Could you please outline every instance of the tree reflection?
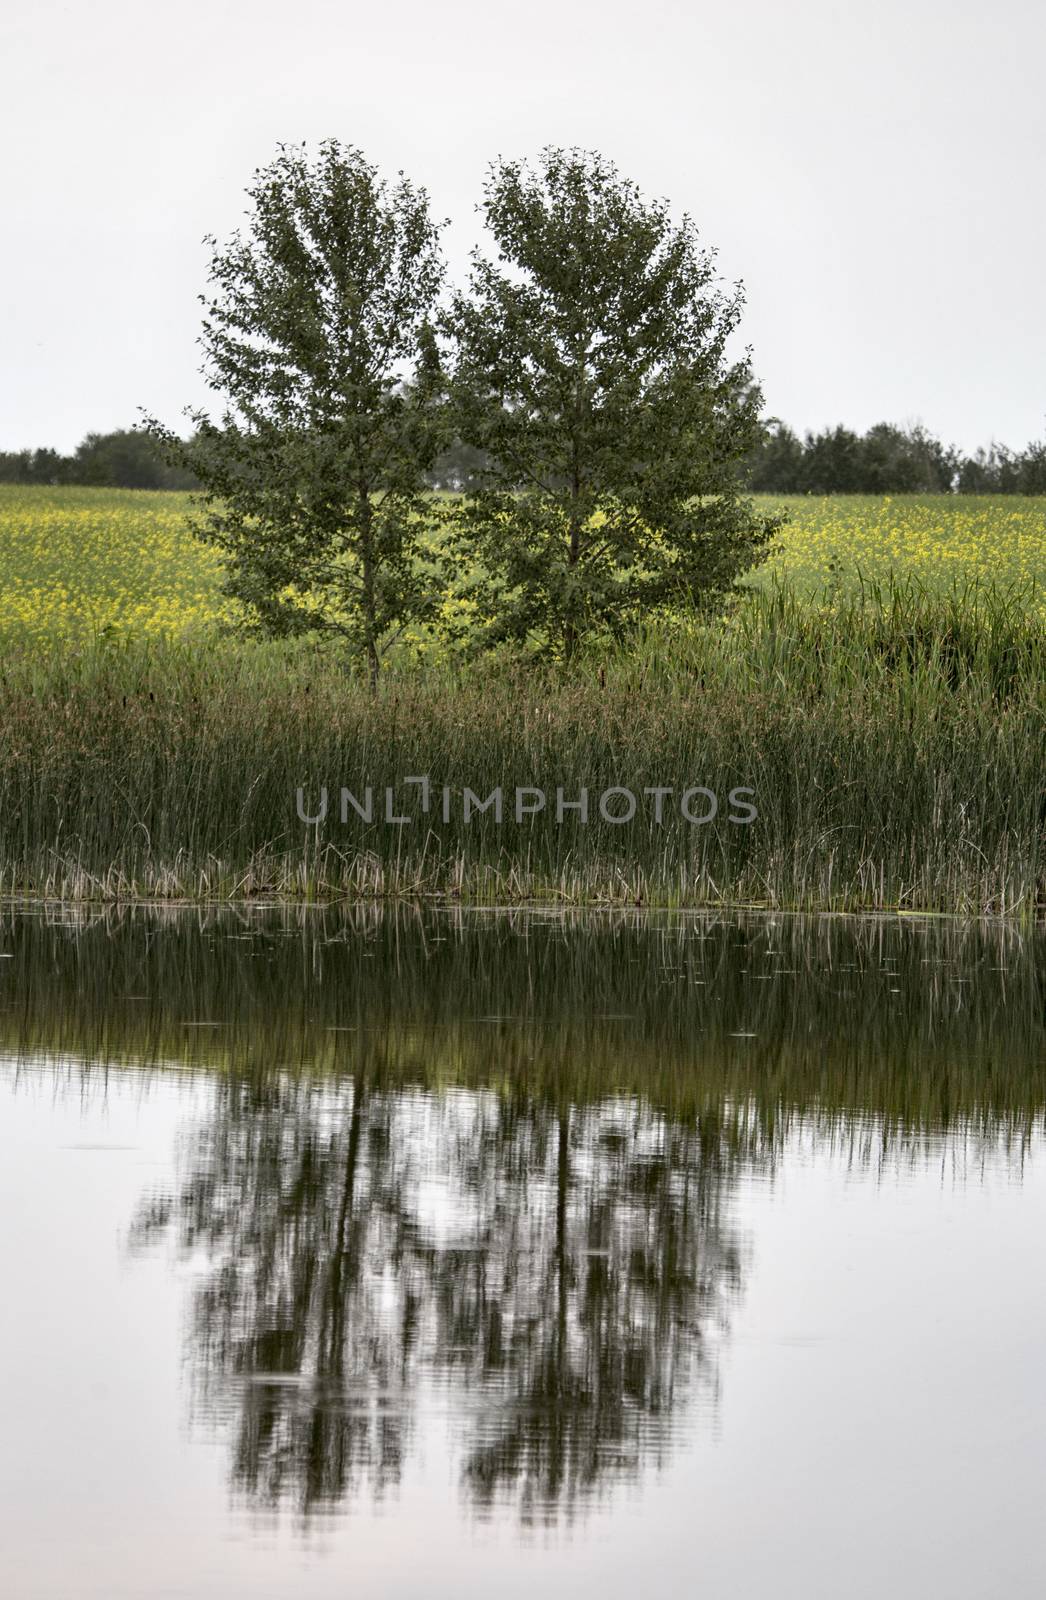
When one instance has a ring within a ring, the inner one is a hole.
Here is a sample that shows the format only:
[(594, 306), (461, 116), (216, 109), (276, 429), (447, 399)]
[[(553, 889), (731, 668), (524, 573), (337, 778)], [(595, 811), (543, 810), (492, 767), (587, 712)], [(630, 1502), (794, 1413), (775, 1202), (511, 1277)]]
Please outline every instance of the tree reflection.
[(357, 1081), (332, 1093), (240, 1083), (223, 1088), (216, 1113), (194, 1132), (191, 1170), (179, 1193), (152, 1201), (135, 1224), (138, 1242), (171, 1225), (186, 1252), (203, 1251), (207, 1270), (193, 1301), (191, 1355), (201, 1404), (217, 1415), (234, 1414), (233, 1473), (238, 1485), (272, 1505), (293, 1496), (305, 1512), (339, 1502), (367, 1481), (376, 1494), (398, 1479), (403, 1459), (415, 1311), (418, 1299), (403, 1241), (410, 1229), (402, 1195), (404, 1172), (388, 1133), (395, 1107)]
[(186, 1141), (184, 1179), (176, 1192), (151, 1199), (135, 1221), (134, 1238), (140, 1245), (168, 1232), (203, 1272), (193, 1294), (189, 1352), (198, 1402), (207, 1414), (232, 1425), (232, 1479), (249, 1497), (270, 1505), (295, 1504), (304, 1515), (382, 1492), (400, 1479), (417, 1417), (426, 1404), (447, 1407), (460, 1437), (463, 1489), (478, 1512), (512, 1500), (525, 1521), (572, 1515), (589, 1499), (663, 1458), (701, 1386), (714, 1382), (713, 1339), (741, 1282), (741, 1253), (724, 1211), (740, 1155), (736, 1130), (713, 1114), (680, 1124), (637, 1098), (586, 1104), (484, 1090), (427, 1091), (387, 1087), (361, 1070), (351, 1080), (328, 1083), (230, 1081), (221, 1084), (213, 1111)]
[(722, 1323), (729, 1294), (740, 1287), (740, 1256), (723, 1218), (723, 1131), (713, 1124), (676, 1127), (634, 1101), (584, 1108), (536, 1108), (503, 1116), (474, 1178), (482, 1216), (470, 1265), (445, 1254), (435, 1263), (444, 1355), (455, 1350), (481, 1396), (464, 1471), (469, 1492), (482, 1509), (513, 1495), (527, 1520), (565, 1509), (661, 1455), (696, 1378), (712, 1371), (705, 1339), (710, 1325)]

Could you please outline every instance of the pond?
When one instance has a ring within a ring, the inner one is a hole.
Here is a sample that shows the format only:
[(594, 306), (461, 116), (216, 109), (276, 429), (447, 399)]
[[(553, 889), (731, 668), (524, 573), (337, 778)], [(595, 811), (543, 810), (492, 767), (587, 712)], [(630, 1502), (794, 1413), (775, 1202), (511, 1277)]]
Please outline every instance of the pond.
[(1046, 1586), (1039, 1508), (1046, 1474), (1046, 1287), (1040, 1267), (1046, 1222), (1044, 931), (901, 917), (886, 920), (404, 908), (98, 911), (26, 906), (0, 920), (0, 1475), (4, 1592), (20, 1600), (270, 1596), (804, 1596), (1040, 1595)]

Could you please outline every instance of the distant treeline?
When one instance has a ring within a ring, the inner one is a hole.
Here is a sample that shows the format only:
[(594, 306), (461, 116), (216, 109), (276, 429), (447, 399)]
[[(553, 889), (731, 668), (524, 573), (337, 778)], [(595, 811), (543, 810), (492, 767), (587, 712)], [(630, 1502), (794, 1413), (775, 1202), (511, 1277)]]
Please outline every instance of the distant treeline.
[[(767, 422), (758, 445), (741, 466), (745, 484), (753, 492), (791, 494), (1007, 493), (1012, 494), (1046, 494), (1046, 440), (1029, 444), (1022, 452), (994, 443), (967, 456), (953, 446), (947, 446), (921, 425), (904, 428), (886, 423), (877, 424), (862, 435), (842, 426), (801, 437), (777, 419)], [(435, 488), (458, 491), (474, 487), (484, 468), (484, 457), (476, 448), (459, 442), (439, 458), (429, 480)]]
[(176, 490), (196, 487), (196, 481), (192, 474), (166, 463), (153, 440), (146, 434), (132, 428), (106, 433), (88, 433), (73, 454), (66, 456), (50, 448), (28, 449), (15, 452), (0, 452), (0, 482), (23, 484), (92, 486)]
[(752, 491), (787, 494), (997, 493), (1046, 494), (1046, 441), (1031, 444), (1017, 453), (995, 443), (968, 456), (945, 444), (920, 425), (903, 428), (881, 422), (862, 435), (841, 426), (800, 437), (786, 425), (775, 420), (766, 426), (762, 439), (746, 464), (747, 485)]
[[(920, 424), (904, 428), (881, 422), (862, 435), (841, 426), (800, 437), (784, 423), (775, 420), (767, 424), (761, 441), (744, 466), (746, 485), (754, 492), (789, 494), (997, 493), (1046, 494), (1046, 441), (1031, 443), (1021, 452), (994, 443), (969, 455), (943, 443)], [(176, 490), (197, 487), (193, 474), (165, 462), (152, 438), (143, 432), (129, 429), (88, 434), (71, 456), (46, 448), (0, 453), (0, 482)], [(433, 488), (458, 491), (474, 486), (484, 467), (482, 451), (459, 443), (440, 456), (428, 478)]]

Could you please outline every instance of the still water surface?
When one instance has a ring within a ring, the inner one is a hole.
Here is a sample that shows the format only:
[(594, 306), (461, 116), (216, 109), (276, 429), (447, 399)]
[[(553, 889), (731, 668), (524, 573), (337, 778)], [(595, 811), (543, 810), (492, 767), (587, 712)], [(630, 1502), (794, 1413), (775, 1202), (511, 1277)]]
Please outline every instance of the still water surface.
[(1046, 1177), (1043, 934), (935, 923), (431, 912), (84, 916), (51, 911), (8, 913), (0, 929), (0, 1593), (14, 1597), (456, 1596), (1034, 1596), (1046, 1590), (1040, 1507), (1046, 1482)]

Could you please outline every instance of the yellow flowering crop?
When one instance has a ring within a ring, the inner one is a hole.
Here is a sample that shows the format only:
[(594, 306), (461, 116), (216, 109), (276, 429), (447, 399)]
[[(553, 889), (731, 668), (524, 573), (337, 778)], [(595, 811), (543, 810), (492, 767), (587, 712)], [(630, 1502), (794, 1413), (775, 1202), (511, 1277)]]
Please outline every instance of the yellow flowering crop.
[(853, 592), (861, 578), (879, 582), (891, 574), (912, 577), (930, 589), (950, 590), (955, 582), (976, 581), (1027, 590), (1029, 604), (1046, 624), (1046, 497), (937, 495), (918, 496), (757, 497), (767, 509), (786, 510), (789, 520), (768, 563), (753, 580), (765, 584), (774, 573), (807, 594), (823, 592), (826, 587)]
[(186, 525), (187, 494), (84, 488), (43, 488), (0, 485), (0, 635), (42, 641), (82, 638), (106, 631), (143, 635), (181, 635), (214, 622), (230, 609), (219, 593), (221, 563), (217, 553), (198, 544)]
[[(0, 485), (0, 638), (48, 641), (83, 638), (102, 633), (181, 636), (233, 615), (220, 593), (221, 557), (193, 539), (187, 528), (188, 496), (180, 493)], [(852, 591), (860, 575), (875, 581), (893, 572), (944, 590), (967, 579), (1024, 586), (1037, 615), (1046, 623), (1046, 498), (929, 496), (903, 497), (759, 498), (767, 508), (784, 507), (791, 517), (769, 562), (751, 580), (763, 584), (775, 573), (812, 596), (829, 587)], [(408, 642), (424, 651), (426, 629)], [(459, 621), (464, 603), (448, 602)]]

